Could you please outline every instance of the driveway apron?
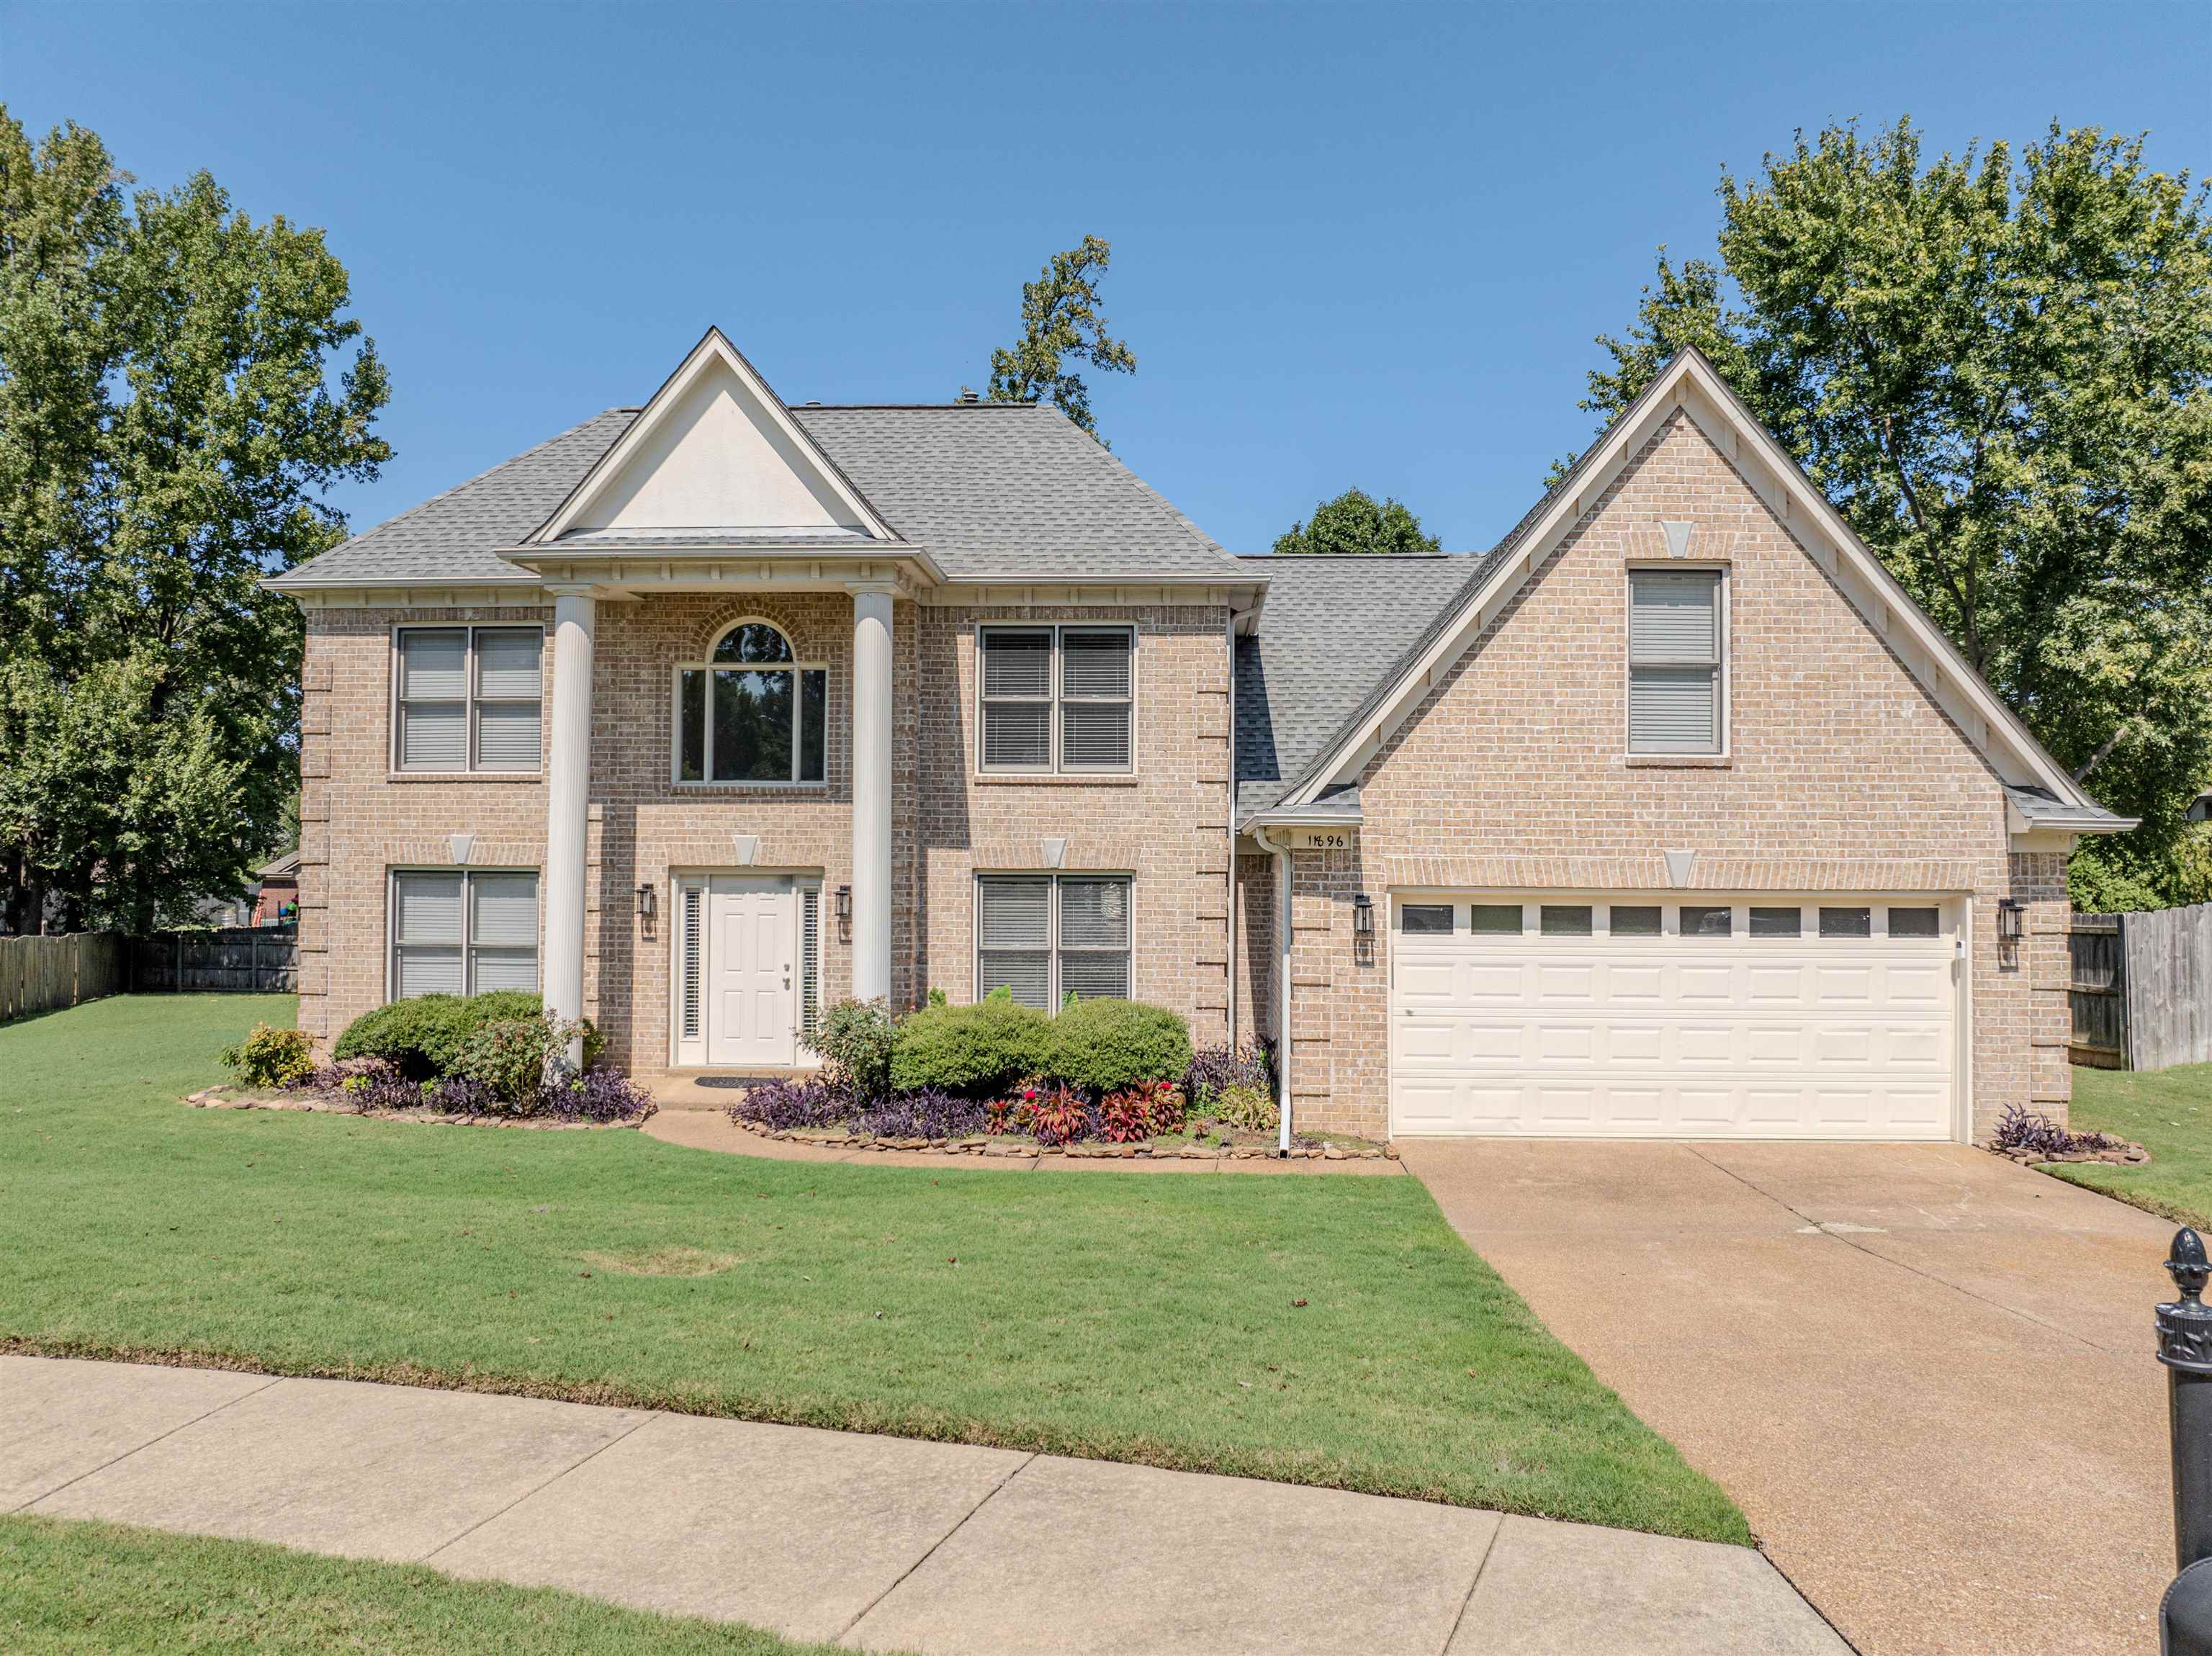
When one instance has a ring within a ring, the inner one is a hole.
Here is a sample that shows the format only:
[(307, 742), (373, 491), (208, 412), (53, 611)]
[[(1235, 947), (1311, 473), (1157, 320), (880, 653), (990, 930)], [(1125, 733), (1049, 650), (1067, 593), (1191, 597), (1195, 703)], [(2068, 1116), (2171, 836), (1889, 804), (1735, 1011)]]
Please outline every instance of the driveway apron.
[(2172, 1225), (1965, 1145), (1711, 1144), (1463, 1140), (1409, 1143), (1404, 1155), (1461, 1234), (1634, 1410), (1735, 1496), (1783, 1572), (1868, 1656), (2148, 1652), (2155, 1648), (2155, 1605), (2172, 1572), (2164, 1374), (2153, 1358), (2151, 1306), (2172, 1292), (2160, 1267)]

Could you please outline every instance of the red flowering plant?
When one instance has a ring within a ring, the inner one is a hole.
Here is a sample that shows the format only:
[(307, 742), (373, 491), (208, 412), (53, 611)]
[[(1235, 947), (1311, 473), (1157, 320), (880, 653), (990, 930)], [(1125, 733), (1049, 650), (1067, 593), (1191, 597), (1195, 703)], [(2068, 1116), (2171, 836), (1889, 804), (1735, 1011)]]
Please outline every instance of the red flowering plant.
[(1006, 1098), (990, 1101), (987, 1106), (986, 1132), (995, 1137), (1030, 1132), (1035, 1113), (1046, 1097), (1042, 1082), (1030, 1079), (1019, 1084), (1015, 1091)]
[(1088, 1137), (1094, 1127), (1091, 1105), (1076, 1090), (1061, 1085), (1052, 1089), (1031, 1110), (1029, 1130), (1040, 1143), (1050, 1146), (1060, 1145)]

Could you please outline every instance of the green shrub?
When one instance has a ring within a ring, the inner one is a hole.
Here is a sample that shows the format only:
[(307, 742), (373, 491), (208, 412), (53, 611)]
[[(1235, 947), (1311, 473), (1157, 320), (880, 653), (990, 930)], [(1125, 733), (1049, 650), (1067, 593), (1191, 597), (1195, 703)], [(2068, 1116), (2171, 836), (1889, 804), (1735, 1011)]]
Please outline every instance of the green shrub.
[(807, 1044), (830, 1065), (839, 1082), (856, 1101), (865, 1106), (884, 1100), (889, 1095), (894, 1046), (899, 1022), (882, 999), (866, 1001), (845, 1000), (820, 1013), (815, 1032)]
[(496, 1099), (511, 1105), (537, 1099), (550, 1070), (565, 1067), (567, 1049), (571, 1040), (580, 1033), (579, 1026), (544, 1015), (501, 1020), (479, 1026), (466, 1037), (451, 1068), (452, 1075), (485, 1087)]
[(1140, 1003), (1111, 998), (1077, 1002), (1050, 1022), (1042, 1070), (1048, 1076), (1101, 1095), (1144, 1081), (1182, 1079), (1191, 1064), (1192, 1050), (1186, 1021), (1168, 1010)]
[(1279, 1102), (1267, 1088), (1241, 1083), (1223, 1087), (1215, 1093), (1210, 1107), (1210, 1115), (1242, 1130), (1256, 1132), (1276, 1131), (1279, 1122)]
[(315, 1070), (310, 1038), (301, 1030), (274, 1028), (264, 1023), (258, 1023), (239, 1044), (222, 1049), (218, 1058), (240, 1083), (249, 1087), (283, 1087), (308, 1079)]
[[(362, 1015), (348, 1026), (332, 1049), (335, 1059), (378, 1058), (393, 1064), (409, 1078), (420, 1081), (451, 1073), (469, 1036), (490, 1023), (538, 1017), (541, 1010), (540, 996), (532, 992), (503, 989), (467, 997), (440, 994), (394, 1002)], [(605, 1040), (587, 1022), (583, 1027), (586, 1069), (596, 1063)]]
[(934, 1004), (908, 1017), (898, 1026), (890, 1069), (891, 1086), (901, 1091), (933, 1087), (974, 1098), (999, 1095), (1018, 1079), (1036, 1072), (1042, 1066), (1051, 1022), (1042, 1012), (995, 995), (979, 1003), (956, 1006)]

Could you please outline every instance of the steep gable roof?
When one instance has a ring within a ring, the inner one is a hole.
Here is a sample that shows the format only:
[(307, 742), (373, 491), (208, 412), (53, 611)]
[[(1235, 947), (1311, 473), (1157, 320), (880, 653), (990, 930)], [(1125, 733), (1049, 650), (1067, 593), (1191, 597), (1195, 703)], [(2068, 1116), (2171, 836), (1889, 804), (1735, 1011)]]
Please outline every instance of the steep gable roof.
[(1277, 809), (1301, 807), (1356, 779), (1366, 762), (1467, 649), (1626, 466), (1644, 441), (1680, 409), (1720, 447), (1842, 590), (1929, 694), (1945, 707), (2012, 792), (2026, 787), (2050, 797), (2040, 819), (2086, 832), (2118, 832), (2136, 826), (2097, 805), (1977, 674), (1943, 632), (1917, 604), (1701, 354), (1691, 348), (1678, 354), (1484, 560), (1480, 569), (1346, 718), (1279, 797)]
[(899, 538), (872, 506), (799, 423), (760, 373), (716, 327), (711, 326), (613, 444), (600, 457), (529, 540), (545, 545), (584, 531), (600, 537), (703, 535), (720, 539), (758, 534), (854, 535), (881, 542)]

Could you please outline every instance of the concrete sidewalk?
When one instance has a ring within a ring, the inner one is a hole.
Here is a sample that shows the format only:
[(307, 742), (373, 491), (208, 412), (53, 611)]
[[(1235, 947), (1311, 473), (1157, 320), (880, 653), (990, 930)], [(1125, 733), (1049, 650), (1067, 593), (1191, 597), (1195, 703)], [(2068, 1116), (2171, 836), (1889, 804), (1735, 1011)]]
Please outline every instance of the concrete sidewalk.
[(1344, 1653), (1351, 1656), (1477, 1656), (1588, 1651), (1634, 1656), (1757, 1651), (1766, 1656), (1842, 1656), (1848, 1647), (1756, 1551), (1336, 1491), (981, 1448), (506, 1397), (185, 1369), (0, 1356), (0, 1508), (283, 1544), (331, 1554), (423, 1562), (453, 1574), (568, 1588), (640, 1608), (742, 1621), (856, 1648), (985, 1656), (1003, 1653)]

